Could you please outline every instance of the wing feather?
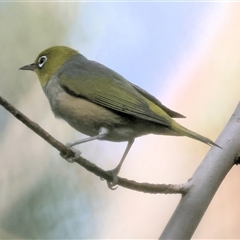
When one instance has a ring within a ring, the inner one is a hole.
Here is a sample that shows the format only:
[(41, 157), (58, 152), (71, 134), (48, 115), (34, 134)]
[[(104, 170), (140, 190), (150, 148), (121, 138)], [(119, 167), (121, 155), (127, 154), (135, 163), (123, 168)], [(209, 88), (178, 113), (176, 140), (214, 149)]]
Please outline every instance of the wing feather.
[(169, 126), (171, 117), (158, 105), (156, 105), (156, 101), (151, 101), (151, 98), (146, 99), (146, 93), (142, 94), (136, 87), (126, 80), (120, 75), (105, 66), (93, 61), (89, 61), (85, 58), (83, 59), (76, 59), (79, 61), (69, 61), (58, 71), (60, 85), (71, 94), (76, 96), (85, 98), (95, 103), (115, 111), (131, 115), (132, 116), (151, 121), (159, 123), (165, 126)]

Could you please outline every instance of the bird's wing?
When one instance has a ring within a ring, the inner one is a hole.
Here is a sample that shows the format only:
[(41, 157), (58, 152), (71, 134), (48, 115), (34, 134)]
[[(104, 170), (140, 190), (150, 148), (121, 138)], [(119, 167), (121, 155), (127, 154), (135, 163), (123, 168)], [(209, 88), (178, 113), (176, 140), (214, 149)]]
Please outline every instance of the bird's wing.
[(64, 89), (70, 94), (87, 99), (92, 102), (113, 110), (123, 113), (131, 115), (135, 117), (159, 123), (165, 126), (169, 126), (171, 119), (160, 106), (155, 104), (155, 102), (148, 99), (138, 91), (126, 80), (121, 76), (112, 70), (96, 62), (87, 60), (79, 64), (75, 62), (72, 66), (65, 65), (64, 71), (59, 71), (59, 82), (63, 89)]
[(148, 92), (136, 85), (132, 83), (131, 84), (139, 93), (152, 102), (158, 106), (167, 113), (170, 117), (175, 118), (186, 118), (185, 116), (168, 108), (162, 104), (159, 100), (152, 95), (148, 93)]

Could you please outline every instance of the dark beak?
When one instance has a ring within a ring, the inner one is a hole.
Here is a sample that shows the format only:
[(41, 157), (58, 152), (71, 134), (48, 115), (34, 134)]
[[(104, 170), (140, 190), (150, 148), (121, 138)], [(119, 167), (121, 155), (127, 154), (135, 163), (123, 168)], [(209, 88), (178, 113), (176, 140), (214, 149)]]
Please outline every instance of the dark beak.
[(36, 68), (37, 67), (35, 63), (31, 63), (33, 64), (26, 65), (20, 68), (19, 70), (29, 70), (34, 71)]

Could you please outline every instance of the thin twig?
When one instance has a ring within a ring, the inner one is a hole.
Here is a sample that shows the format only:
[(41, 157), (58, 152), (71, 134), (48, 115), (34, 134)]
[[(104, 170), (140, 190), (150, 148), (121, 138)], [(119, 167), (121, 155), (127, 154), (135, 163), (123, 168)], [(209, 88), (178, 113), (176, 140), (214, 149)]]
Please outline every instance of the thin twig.
[[(0, 105), (1, 105), (14, 116), (46, 141), (55, 148), (63, 155), (65, 159), (70, 157), (74, 157), (75, 153), (71, 149), (60, 142), (53, 137), (36, 123), (31, 120), (0, 96)], [(154, 194), (158, 193), (171, 194), (182, 194), (186, 193), (187, 189), (184, 184), (159, 184), (141, 183), (130, 180), (123, 178), (118, 177), (118, 185), (129, 189), (141, 192)], [(112, 175), (107, 171), (105, 171), (89, 161), (80, 156), (75, 159), (75, 162), (94, 174), (107, 181), (112, 181)]]

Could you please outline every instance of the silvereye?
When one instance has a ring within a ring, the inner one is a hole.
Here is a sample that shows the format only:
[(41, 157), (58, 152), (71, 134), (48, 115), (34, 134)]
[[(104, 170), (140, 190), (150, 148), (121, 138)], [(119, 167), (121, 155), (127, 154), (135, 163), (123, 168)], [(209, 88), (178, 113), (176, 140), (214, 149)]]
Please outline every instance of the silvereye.
[(166, 107), (157, 99), (146, 91), (128, 81), (116, 72), (97, 62), (89, 60), (77, 51), (65, 46), (54, 46), (43, 51), (39, 54), (34, 63), (20, 68), (22, 70), (33, 70), (37, 75), (41, 85), (49, 101), (52, 110), (56, 117), (64, 119), (70, 125), (78, 131), (90, 137), (66, 144), (71, 147), (84, 142), (92, 141), (96, 139), (117, 142), (127, 141), (128, 143), (125, 151), (117, 167), (111, 171), (113, 175), (114, 182), (112, 185), (116, 184), (117, 180), (117, 176), (124, 160), (128, 153), (136, 137), (148, 134), (154, 134), (178, 136), (186, 136), (200, 141), (209, 145), (217, 145), (211, 140), (185, 128), (171, 118), (182, 118), (184, 116)]

